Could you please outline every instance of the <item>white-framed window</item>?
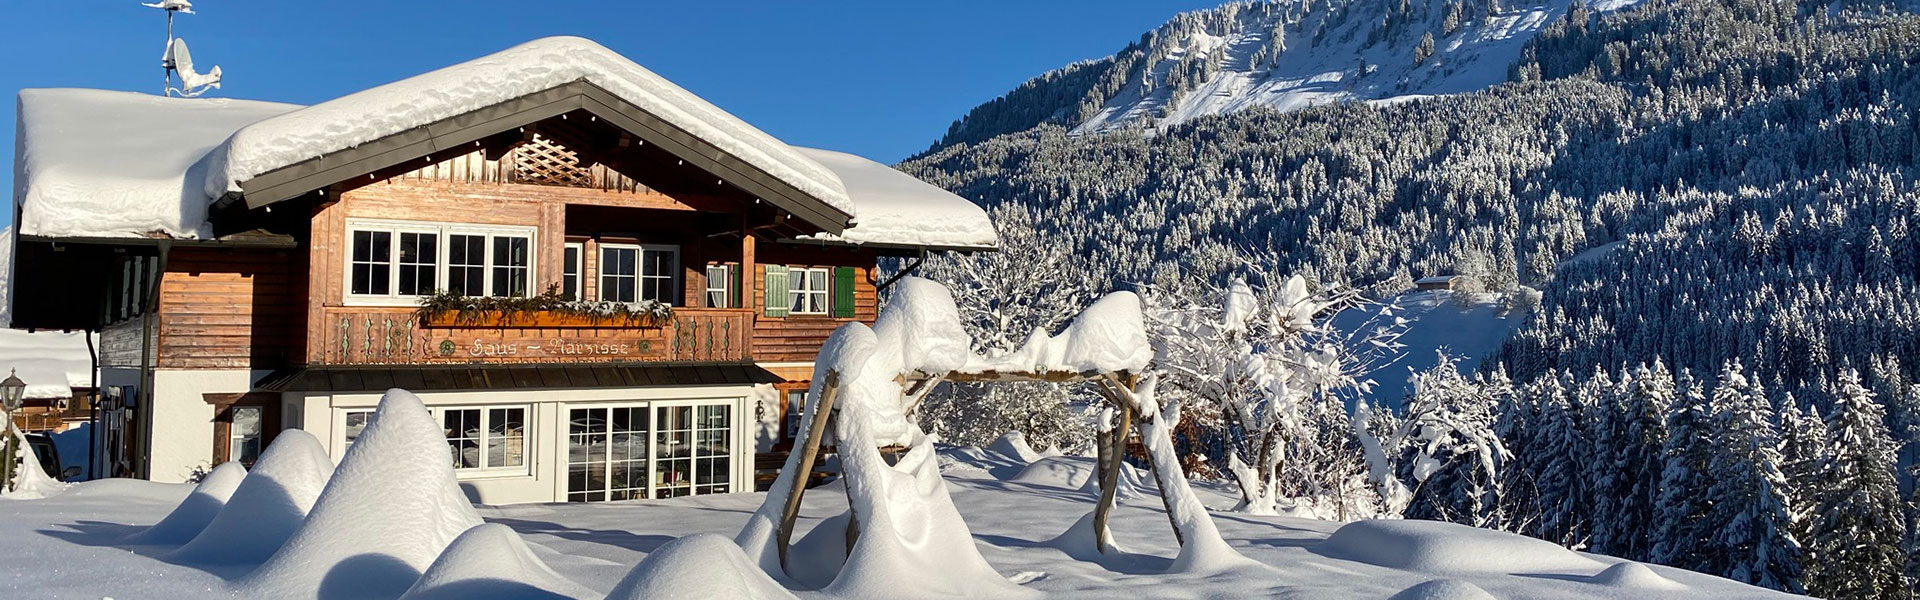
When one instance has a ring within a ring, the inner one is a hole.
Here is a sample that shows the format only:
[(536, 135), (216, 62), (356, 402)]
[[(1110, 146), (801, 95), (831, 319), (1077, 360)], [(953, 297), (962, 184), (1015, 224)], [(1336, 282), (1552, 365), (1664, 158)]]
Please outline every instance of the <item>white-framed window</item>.
[(729, 493), (748, 483), (737, 479), (736, 448), (740, 432), (734, 427), (738, 400), (674, 400), (664, 401), (569, 406), (566, 410), (568, 422), (565, 499), (571, 503)]
[(584, 250), (584, 244), (575, 242), (563, 244), (563, 277), (561, 291), (565, 298), (572, 300), (583, 299), (582, 278)]
[(346, 300), (351, 304), (404, 305), (441, 290), (465, 295), (528, 296), (536, 273), (532, 249), (536, 228), (516, 227), (368, 220), (349, 220), (347, 241)]
[(733, 303), (733, 267), (725, 264), (709, 264), (706, 268), (706, 282), (705, 295), (708, 308), (731, 308)]
[[(489, 406), (466, 406), (432, 407), (431, 411), (437, 421), (441, 423), (447, 440), (450, 460), (457, 474), (523, 474), (530, 464), (528, 454), (532, 441), (528, 434), (531, 407), (527, 405)], [(341, 433), (342, 453), (349, 449), (372, 421), (375, 409), (368, 408), (342, 409)]]
[(828, 313), (831, 284), (831, 269), (795, 267), (788, 268), (788, 293), (790, 314), (824, 315)]
[(239, 462), (250, 467), (255, 463), (263, 449), (263, 430), (264, 406), (233, 406), (231, 410), (231, 422), (229, 428), (228, 460)]
[(798, 439), (804, 415), (807, 390), (791, 390), (786, 393), (787, 400), (786, 427), (786, 438), (790, 440)]
[(677, 283), (679, 250), (677, 246), (656, 245), (603, 244), (601, 248), (600, 273), (600, 300), (632, 303), (644, 300), (653, 300), (672, 305), (678, 305)]
[(437, 407), (433, 409), (443, 426), (449, 447), (452, 463), (456, 471), (499, 470), (504, 469), (525, 470), (527, 463), (527, 416), (530, 411), (528, 406), (484, 406), (480, 407)]

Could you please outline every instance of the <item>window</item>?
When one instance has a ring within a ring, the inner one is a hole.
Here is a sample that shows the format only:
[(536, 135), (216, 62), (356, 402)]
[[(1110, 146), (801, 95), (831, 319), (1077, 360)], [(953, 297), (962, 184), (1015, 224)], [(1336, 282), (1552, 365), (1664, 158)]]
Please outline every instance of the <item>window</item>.
[(825, 268), (809, 268), (789, 267), (788, 276), (788, 288), (790, 314), (827, 314), (829, 306), (830, 270)]
[(481, 295), (484, 291), (486, 270), (485, 255), (485, 235), (450, 235), (447, 263), (448, 277), (448, 292), (461, 295)]
[(390, 247), (391, 233), (384, 231), (355, 231), (352, 235), (351, 278), (351, 293), (362, 295), (389, 295), (391, 263)]
[(495, 469), (513, 467), (523, 467), (526, 463), (525, 407), (504, 407), (500, 408), (437, 408), (450, 449), (452, 464), (456, 470)]
[(731, 402), (675, 402), (663, 403), (569, 408), (566, 498), (569, 503), (668, 497), (733, 492), (733, 424), (735, 405)]
[(733, 291), (732, 274), (733, 269), (730, 265), (718, 264), (711, 264), (706, 267), (706, 287), (705, 291), (707, 306), (711, 308), (728, 308), (732, 306)]
[(237, 461), (244, 465), (252, 466), (258, 458), (263, 448), (263, 430), (264, 406), (236, 406), (231, 409), (231, 424), (229, 428), (228, 460)]
[(437, 234), (420, 232), (403, 232), (399, 234), (398, 279), (398, 294), (405, 296), (430, 295), (439, 288), (436, 287), (438, 254), (437, 250), (438, 238)]
[(583, 298), (581, 273), (582, 269), (583, 245), (579, 243), (568, 243), (563, 246), (563, 279), (561, 292), (567, 300), (577, 300)]
[(787, 393), (786, 421), (785, 425), (786, 433), (786, 439), (798, 439), (803, 421), (807, 390), (791, 390)]
[(349, 410), (345, 412), (343, 432), (343, 452), (352, 446), (365, 428), (371, 421), (374, 411), (369, 409)]
[(418, 298), (442, 290), (463, 295), (528, 296), (535, 275), (532, 257), (533, 228), (481, 226), (349, 220), (348, 299), (362, 303), (411, 304)]
[(675, 280), (678, 268), (678, 248), (671, 246), (644, 246), (607, 244), (602, 246), (600, 267), (601, 279), (600, 300), (632, 303), (644, 300), (653, 300), (668, 304), (677, 304)]
[(493, 270), (492, 295), (498, 297), (526, 297), (529, 284), (528, 277), (530, 269), (529, 246), (529, 239), (525, 237), (511, 236), (496, 236), (492, 238), (493, 244)]

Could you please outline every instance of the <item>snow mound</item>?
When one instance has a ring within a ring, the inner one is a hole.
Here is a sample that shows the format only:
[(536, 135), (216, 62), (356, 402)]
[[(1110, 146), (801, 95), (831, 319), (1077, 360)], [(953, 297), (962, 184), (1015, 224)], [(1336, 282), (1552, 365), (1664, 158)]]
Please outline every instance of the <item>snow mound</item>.
[(1105, 295), (1083, 311), (1056, 337), (1039, 330), (1032, 332), (1019, 350), (987, 359), (976, 359), (968, 363), (963, 370), (967, 372), (1040, 370), (1097, 373), (1143, 370), (1153, 357), (1145, 327), (1144, 315), (1139, 297), (1131, 292), (1120, 291)]
[(532, 600), (597, 597), (596, 593), (586, 589), (560, 575), (537, 557), (530, 546), (508, 526), (495, 523), (473, 527), (456, 538), (402, 597), (406, 600)]
[[(1074, 489), (1098, 495), (1100, 482), (1097, 476), (1097, 459), (1089, 457), (1043, 456), (1036, 459), (1007, 481), (1034, 485)], [(1132, 498), (1141, 497), (1144, 484), (1137, 469), (1131, 465), (1123, 463), (1116, 487), (1116, 496), (1120, 498)]]
[(1435, 579), (1415, 585), (1391, 596), (1388, 600), (1495, 600), (1494, 596), (1483, 589), (1469, 582), (1453, 579)]
[(200, 534), (216, 517), (246, 477), (246, 469), (237, 462), (230, 461), (216, 466), (175, 509), (159, 522), (128, 539), (129, 543), (144, 545), (175, 545), (187, 543)]
[(1342, 526), (1319, 546), (1321, 554), (1392, 568), (1431, 573), (1540, 573), (1590, 572), (1602, 564), (1549, 542), (1501, 532), (1436, 521), (1381, 519), (1355, 522)]
[(665, 544), (637, 564), (606, 596), (606, 600), (644, 600), (674, 598), (724, 598), (732, 600), (767, 600), (796, 598), (793, 594), (778, 584), (757, 566), (730, 539), (714, 534), (694, 534)]
[[(1069, 528), (1057, 536), (1045, 542), (1044, 545), (1056, 548), (1073, 558), (1086, 561), (1101, 561), (1107, 558), (1100, 550), (1094, 524), (1096, 511), (1090, 510), (1081, 517)], [(1108, 536), (1111, 548), (1117, 555), (1126, 552), (1113, 538), (1109, 527)]]
[(42, 499), (58, 494), (66, 489), (66, 485), (48, 476), (43, 470), (35, 452), (22, 433), (16, 429), (8, 428), (12, 432), (14, 447), (18, 448), (20, 467), (15, 474), (15, 480), (10, 490), (0, 486), (0, 498), (24, 500)]
[(1684, 585), (1662, 576), (1643, 564), (1629, 561), (1618, 563), (1603, 570), (1591, 578), (1592, 583), (1614, 587), (1634, 589), (1663, 590), (1684, 589)]
[(216, 516), (197, 537), (167, 557), (172, 560), (192, 564), (259, 564), (273, 555), (299, 528), (327, 483), (333, 468), (332, 460), (317, 438), (303, 430), (289, 429), (279, 433)]
[(384, 394), (372, 419), (336, 469), (302, 525), (279, 551), (242, 583), (245, 596), (295, 598), (394, 598), (404, 593), (459, 534), (482, 522), (458, 486), (442, 430), (419, 398), (404, 390), (394, 389)]
[(1010, 431), (994, 441), (986, 449), (1018, 461), (1030, 464), (1041, 458), (1040, 453), (1034, 451), (1026, 441), (1022, 432)]

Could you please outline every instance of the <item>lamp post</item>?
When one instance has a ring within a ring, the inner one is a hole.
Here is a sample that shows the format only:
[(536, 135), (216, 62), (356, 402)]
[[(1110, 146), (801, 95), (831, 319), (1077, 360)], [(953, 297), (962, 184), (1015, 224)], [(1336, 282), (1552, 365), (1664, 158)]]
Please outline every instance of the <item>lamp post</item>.
[(4, 453), (0, 457), (0, 489), (11, 491), (14, 486), (15, 472), (19, 454), (18, 437), (14, 431), (13, 413), (21, 407), (26, 386), (25, 382), (18, 378), (16, 370), (10, 372), (9, 377), (0, 382), (0, 408), (4, 408), (5, 428)]

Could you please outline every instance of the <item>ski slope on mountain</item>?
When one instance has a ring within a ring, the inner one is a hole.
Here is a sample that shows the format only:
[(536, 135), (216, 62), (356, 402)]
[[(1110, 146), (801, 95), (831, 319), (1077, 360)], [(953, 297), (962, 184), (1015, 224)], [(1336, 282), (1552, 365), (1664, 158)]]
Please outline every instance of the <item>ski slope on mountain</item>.
[[(1131, 128), (1164, 128), (1197, 118), (1264, 106), (1285, 111), (1331, 102), (1419, 97), (1475, 91), (1507, 81), (1510, 68), (1534, 34), (1564, 15), (1573, 4), (1549, 1), (1525, 2), (1474, 9), (1454, 0), (1413, 0), (1401, 3), (1404, 12), (1389, 3), (1320, 4), (1288, 1), (1277, 11), (1252, 10), (1260, 5), (1232, 5), (1209, 11), (1203, 28), (1164, 42), (1166, 53), (1091, 116), (1073, 127), (1075, 133), (1095, 133)], [(1183, 86), (1173, 71), (1196, 61), (1209, 61), (1218, 66), (1209, 78)], [(1577, 0), (1596, 12), (1632, 7), (1639, 0)], [(1433, 39), (1432, 55), (1421, 58), (1421, 39), (1430, 34)]]

